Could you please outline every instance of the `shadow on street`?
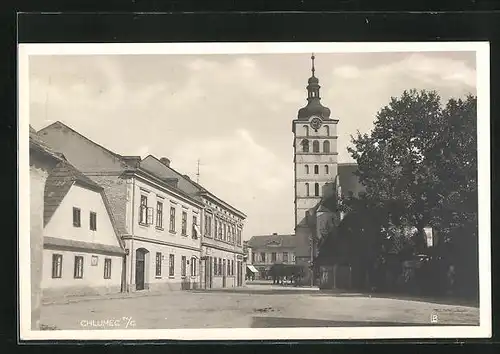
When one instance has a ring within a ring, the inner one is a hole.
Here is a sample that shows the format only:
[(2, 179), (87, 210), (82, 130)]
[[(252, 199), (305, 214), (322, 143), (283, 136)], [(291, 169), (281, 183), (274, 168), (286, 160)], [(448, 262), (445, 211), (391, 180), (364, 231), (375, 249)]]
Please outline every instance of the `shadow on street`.
[[(424, 323), (385, 322), (371, 321), (337, 321), (313, 319), (295, 318), (273, 317), (252, 317), (251, 328), (260, 328), (283, 327), (368, 327), (411, 326), (431, 326), (429, 325), (439, 326), (438, 324)], [(461, 325), (452, 325), (456, 327)], [(450, 324), (445, 325), (450, 327)]]

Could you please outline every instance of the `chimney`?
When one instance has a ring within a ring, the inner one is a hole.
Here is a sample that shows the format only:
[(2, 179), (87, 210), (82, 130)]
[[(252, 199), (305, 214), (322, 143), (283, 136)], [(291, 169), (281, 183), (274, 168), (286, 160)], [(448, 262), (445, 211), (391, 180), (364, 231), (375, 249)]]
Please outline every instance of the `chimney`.
[(274, 232), (273, 235), (278, 235), (278, 233)]
[(168, 158), (164, 157), (163, 156), (160, 160), (161, 163), (168, 167), (170, 166), (170, 160)]
[(140, 156), (121, 156), (121, 157), (128, 165), (132, 167), (137, 168), (140, 166), (141, 158)]

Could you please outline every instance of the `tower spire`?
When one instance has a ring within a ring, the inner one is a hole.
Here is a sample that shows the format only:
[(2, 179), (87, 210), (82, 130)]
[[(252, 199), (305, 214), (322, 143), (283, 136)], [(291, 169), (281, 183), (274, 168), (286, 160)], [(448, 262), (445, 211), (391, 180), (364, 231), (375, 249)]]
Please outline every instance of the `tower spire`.
[(311, 56), (312, 66), (312, 70), (311, 68), (312, 73), (312, 77), (315, 77), (315, 68), (314, 64), (315, 56), (313, 52)]

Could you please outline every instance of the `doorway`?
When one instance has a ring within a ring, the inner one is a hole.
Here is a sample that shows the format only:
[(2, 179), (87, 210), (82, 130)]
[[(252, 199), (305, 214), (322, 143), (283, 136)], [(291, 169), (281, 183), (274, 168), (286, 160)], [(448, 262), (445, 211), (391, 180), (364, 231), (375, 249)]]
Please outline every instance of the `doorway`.
[(136, 267), (135, 282), (135, 286), (136, 290), (144, 290), (145, 288), (145, 279), (146, 263), (146, 255), (148, 252), (145, 248), (140, 248), (136, 250)]

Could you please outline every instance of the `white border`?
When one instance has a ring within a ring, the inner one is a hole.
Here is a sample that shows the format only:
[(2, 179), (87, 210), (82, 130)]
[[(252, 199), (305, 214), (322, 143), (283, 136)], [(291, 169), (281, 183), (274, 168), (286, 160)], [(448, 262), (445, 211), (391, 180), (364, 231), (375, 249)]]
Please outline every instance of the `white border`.
[[(264, 329), (252, 328), (136, 330), (83, 330), (31, 331), (30, 303), (31, 299), (29, 267), (19, 267), (20, 340), (27, 340), (186, 340), (254, 340), (371, 339), (463, 338), (491, 338), (491, 314), (490, 193), (490, 113), (489, 70), (490, 62), (488, 42), (427, 42), (413, 43), (382, 42), (378, 43), (199, 43), (145, 44), (19, 44), (19, 85), (19, 142), (18, 146), (19, 180), (19, 205), (30, 205), (29, 182), (29, 84), (28, 61), (30, 55), (86, 55), (165, 54), (260, 54), (283, 53), (332, 53), (476, 51), (478, 112), (478, 170), (480, 293), (480, 326), (357, 327), (269, 328)], [(30, 216), (28, 208), (19, 208), (19, 257), (20, 265), (30, 264)]]

